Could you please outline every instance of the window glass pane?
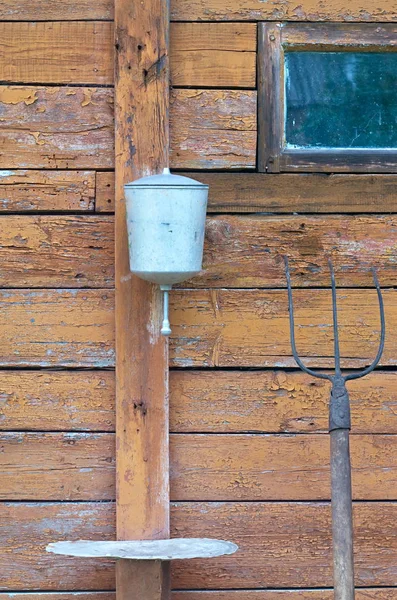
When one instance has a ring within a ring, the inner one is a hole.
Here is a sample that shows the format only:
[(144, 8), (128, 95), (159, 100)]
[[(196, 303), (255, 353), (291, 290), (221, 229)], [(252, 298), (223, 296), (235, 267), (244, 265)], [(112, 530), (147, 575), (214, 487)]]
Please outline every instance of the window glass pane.
[(285, 135), (287, 148), (299, 147), (370, 148), (397, 148), (397, 53), (389, 52), (291, 52), (285, 53), (285, 102), (286, 110)]

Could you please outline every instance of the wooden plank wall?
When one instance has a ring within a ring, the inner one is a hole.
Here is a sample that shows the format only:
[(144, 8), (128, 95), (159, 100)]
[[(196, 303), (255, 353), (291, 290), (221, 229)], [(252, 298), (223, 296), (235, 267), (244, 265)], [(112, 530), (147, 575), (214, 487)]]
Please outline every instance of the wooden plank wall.
[[(300, 4), (251, 0), (173, 0), (171, 60), (172, 83), (171, 138), (172, 167), (211, 184), (204, 273), (173, 294), (171, 354), (171, 533), (175, 536), (213, 536), (237, 541), (241, 550), (231, 557), (177, 564), (173, 572), (174, 600), (327, 600), (332, 598), (327, 422), (328, 385), (296, 371), (289, 347), (286, 295), (282, 256), (289, 253), (296, 294), (299, 348), (311, 366), (329, 367), (332, 343), (326, 255), (333, 256), (338, 280), (343, 361), (351, 369), (367, 363), (375, 352), (379, 325), (368, 267), (375, 264), (384, 287), (389, 335), (381, 369), (367, 378), (350, 384), (354, 426), (352, 444), (358, 599), (397, 600), (397, 467), (396, 318), (396, 215), (397, 175), (262, 175), (256, 172), (256, 22), (262, 20), (393, 21), (397, 13), (394, 0), (352, 2), (305, 0)], [(113, 8), (111, 0), (54, 1), (0, 0), (0, 258), (1, 379), (0, 394), (0, 573), (0, 600), (61, 600), (114, 600), (114, 565), (108, 561), (75, 560), (44, 553), (46, 543), (60, 539), (111, 539), (115, 537), (113, 259), (114, 158), (113, 141)]]

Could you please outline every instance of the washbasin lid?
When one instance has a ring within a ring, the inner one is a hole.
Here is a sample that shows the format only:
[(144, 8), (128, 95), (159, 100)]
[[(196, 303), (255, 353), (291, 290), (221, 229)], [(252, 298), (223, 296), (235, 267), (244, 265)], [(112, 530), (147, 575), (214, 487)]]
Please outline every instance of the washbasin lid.
[(175, 174), (171, 174), (169, 169), (164, 169), (162, 174), (148, 176), (141, 178), (129, 183), (125, 184), (124, 188), (147, 187), (168, 187), (166, 186), (174, 187), (208, 189), (209, 186), (191, 178)]

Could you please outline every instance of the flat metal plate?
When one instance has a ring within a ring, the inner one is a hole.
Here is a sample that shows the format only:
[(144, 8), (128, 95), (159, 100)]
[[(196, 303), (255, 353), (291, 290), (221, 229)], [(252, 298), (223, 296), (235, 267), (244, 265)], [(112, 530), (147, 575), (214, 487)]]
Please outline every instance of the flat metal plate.
[(46, 551), (57, 554), (89, 558), (114, 558), (140, 560), (162, 560), (167, 561), (177, 559), (208, 558), (232, 554), (239, 548), (233, 542), (204, 538), (174, 538), (176, 539), (129, 541), (64, 541), (52, 543), (47, 546)]

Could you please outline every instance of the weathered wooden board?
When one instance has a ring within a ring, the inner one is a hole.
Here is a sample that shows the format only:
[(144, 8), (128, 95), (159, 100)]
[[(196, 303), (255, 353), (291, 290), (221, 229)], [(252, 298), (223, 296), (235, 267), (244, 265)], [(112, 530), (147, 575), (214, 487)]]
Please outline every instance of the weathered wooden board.
[[(4, 22), (0, 24), (0, 81), (14, 83), (109, 85), (113, 84), (113, 23), (102, 21), (62, 21), (32, 22)], [(252, 23), (233, 24), (227, 23), (176, 23), (171, 25), (171, 59), (172, 81), (174, 85), (202, 87), (225, 87), (254, 88), (256, 80), (256, 25)]]
[[(397, 175), (376, 175), (316, 174), (283, 174), (186, 172), (181, 175), (191, 177), (209, 185), (208, 213), (253, 213), (257, 212), (272, 213), (389, 213), (397, 211)], [(114, 192), (112, 188), (111, 173), (108, 173), (106, 200), (107, 212), (114, 210)]]
[[(286, 435), (212, 434), (172, 434), (171, 439), (171, 500), (178, 501), (275, 501), (329, 500), (329, 438), (324, 434), (291, 436)], [(0, 476), (2, 482), (0, 500), (46, 500), (76, 501), (81, 500), (115, 500), (114, 433), (18, 433), (2, 432), (0, 436)], [(397, 435), (353, 435), (352, 439), (353, 495), (356, 500), (396, 500), (397, 463)]]
[[(287, 590), (249, 590), (213, 591), (175, 591), (173, 594), (173, 600), (332, 600), (334, 596), (333, 591), (329, 589), (309, 590), (298, 590), (291, 589)], [(356, 600), (396, 600), (397, 596), (397, 588), (363, 588), (355, 590), (355, 594)], [(29, 597), (25, 600), (43, 600), (42, 599)], [(14, 600), (24, 600), (16, 594)], [(65, 600), (62, 598), (51, 598), (48, 600)], [(10, 598), (2, 598), (0, 595), (0, 600), (13, 600)], [(94, 597), (93, 600), (101, 600)], [(91, 600), (89, 598), (80, 600)]]
[(0, 145), (0, 169), (26, 168), (79, 169), (112, 168), (114, 159), (113, 154), (113, 90), (104, 88), (54, 87), (32, 87), (0, 86), (0, 124), (3, 123)]
[(173, 23), (171, 27), (170, 50), (171, 82), (175, 86), (255, 88), (256, 84), (256, 24), (252, 23)]
[(256, 91), (206, 90), (185, 90), (177, 89), (172, 92), (171, 103), (171, 167), (188, 169), (239, 169), (254, 168), (256, 163)]
[(0, 23), (0, 81), (14, 83), (44, 84), (51, 83), (97, 85), (113, 83), (113, 57), (112, 46), (113, 26), (111, 22), (80, 21), (66, 22), (58, 21), (52, 22), (12, 22)]
[(0, 366), (37, 367), (51, 367), (55, 366), (97, 368), (114, 366), (114, 299), (112, 290), (0, 290), (0, 319), (1, 341)]
[(48, 554), (45, 550), (46, 545), (54, 541), (84, 539), (110, 540), (115, 538), (115, 511), (113, 503), (18, 503), (0, 503), (0, 566), (2, 574), (0, 585), (0, 591), (11, 590), (51, 590), (111, 590), (115, 589), (114, 572), (114, 562), (103, 559), (79, 559)]
[[(105, 88), (30, 87), (0, 86), (0, 119), (7, 123), (7, 129), (3, 130), (0, 148), (0, 169), (27, 168), (50, 168), (103, 169), (112, 168), (114, 163), (113, 136), (113, 90)], [(175, 90), (171, 107), (172, 144), (171, 163), (174, 168), (254, 168), (256, 159), (256, 91)]]
[(1, 375), (0, 386), (0, 430), (54, 431), (59, 430), (114, 431), (114, 397), (115, 377), (112, 371), (77, 371), (51, 372), (42, 370), (32, 371), (12, 371), (4, 370)]
[(95, 206), (95, 211), (98, 212), (110, 213), (114, 212), (115, 206), (114, 207), (115, 183), (115, 175), (113, 171), (105, 172), (96, 172), (96, 183)]
[[(51, 21), (37, 22), (37, 15), (32, 22), (4, 22), (0, 24), (0, 79), (3, 83), (109, 85), (113, 84), (113, 23), (104, 21)], [(256, 81), (256, 25), (249, 23), (234, 24), (226, 23), (173, 23), (171, 27), (171, 68), (173, 84), (181, 86), (254, 88)]]
[[(328, 427), (329, 383), (297, 372), (186, 371), (170, 372), (170, 430), (179, 433), (237, 433), (241, 432), (276, 433), (326, 432)], [(0, 430), (63, 431), (114, 431), (114, 396), (115, 374), (108, 371), (88, 372), (2, 371), (0, 394), (1, 409)], [(397, 433), (397, 398), (396, 373), (379, 371), (363, 379), (349, 382), (349, 391), (352, 408), (353, 433)]]
[(397, 253), (397, 218), (393, 216), (376, 217), (360, 216), (338, 217), (334, 216), (318, 217), (295, 216), (273, 217), (256, 217), (223, 215), (206, 220), (206, 240), (202, 275), (184, 283), (182, 287), (205, 287), (266, 288), (286, 287), (284, 255), (289, 257), (293, 284), (300, 287), (330, 285), (330, 275), (327, 260), (332, 258), (338, 285), (348, 287), (373, 286), (371, 267), (376, 267), (383, 285), (395, 285), (397, 270), (394, 257)]
[(40, 21), (55, 20), (59, 21), (90, 20), (108, 20), (113, 18), (113, 10), (114, 4), (113, 0), (97, 0), (93, 2), (90, 0), (81, 0), (77, 3), (73, 0), (54, 0), (51, 2), (42, 2), (42, 0), (0, 0), (0, 19), (8, 21)]
[[(330, 524), (330, 508), (328, 504), (316, 503), (252, 503), (185, 503), (173, 505), (171, 513), (172, 537), (211, 537), (233, 541), (239, 545), (239, 551), (231, 556), (208, 560), (180, 561), (174, 566), (173, 587), (177, 589), (209, 589), (327, 587), (332, 586)], [(9, 503), (0, 505), (0, 567), (3, 574), (0, 590), (104, 590), (114, 589), (114, 568), (109, 561), (68, 558), (45, 553), (44, 546), (53, 541), (71, 539), (115, 539), (115, 517), (113, 503), (91, 503), (37, 504)], [(395, 569), (397, 553), (395, 529), (397, 516), (397, 504), (393, 502), (383, 503), (372, 502), (355, 504), (356, 560), (356, 581), (358, 586), (392, 586), (395, 582)]]
[[(205, 561), (188, 561), (174, 567), (173, 587), (177, 589), (192, 588), (192, 581), (198, 589), (237, 588), (325, 587), (332, 585), (332, 573), (330, 507), (324, 504), (284, 503), (279, 504), (265, 503), (240, 503), (194, 504), (186, 503), (175, 506), (171, 514), (172, 530), (182, 536), (203, 534), (230, 540), (239, 545), (239, 551), (233, 556)], [(381, 585), (390, 586), (395, 584), (397, 543), (396, 528), (396, 518), (397, 504), (364, 503), (354, 506), (356, 569), (356, 585), (361, 586)]]
[[(173, 600), (332, 600), (333, 596), (333, 592), (329, 589), (309, 590), (290, 589), (288, 590), (231, 590), (227, 591), (223, 590), (203, 591), (176, 591), (172, 592), (172, 596)], [(115, 594), (111, 592), (45, 592), (45, 597), (41, 592), (9, 593), (5, 592), (0, 594), (0, 600), (115, 600)], [(397, 588), (361, 588), (356, 590), (356, 596), (357, 600), (396, 600), (397, 596)]]
[(0, 212), (29, 212), (33, 211), (50, 212), (85, 212), (94, 210), (95, 192), (95, 171), (83, 171), (7, 170), (2, 170), (0, 174)]
[(246, 20), (250, 21), (261, 20), (308, 21), (350, 21), (366, 22), (370, 21), (383, 22), (396, 20), (397, 6), (394, 0), (382, 0), (375, 5), (371, 0), (354, 0), (348, 4), (340, 0), (331, 0), (325, 4), (318, 0), (306, 0), (298, 5), (294, 2), (277, 0), (270, 3), (265, 3), (260, 0), (238, 0), (232, 4), (224, 0), (194, 0), (188, 3), (184, 0), (174, 0), (171, 4), (171, 19), (179, 21), (235, 21)]
[(187, 173), (182, 173), (209, 185), (209, 195), (208, 208), (209, 212), (259, 212), (282, 213), (388, 213), (397, 211), (397, 175), (391, 175), (301, 174), (226, 173)]
[(82, 287), (101, 288), (114, 287), (114, 222), (107, 217), (95, 216), (21, 216), (0, 216), (0, 286), (11, 288), (36, 287), (41, 288), (52, 287), (77, 288)]
[[(285, 290), (190, 290), (184, 291), (174, 290), (171, 300), (171, 365), (182, 367), (262, 367), (292, 367), (296, 365), (292, 357), (290, 345), (287, 295)], [(377, 353), (380, 327), (376, 290), (348, 290), (340, 289), (338, 293), (339, 323), (342, 362), (343, 366), (356, 367), (369, 364)], [(333, 345), (331, 299), (329, 290), (294, 290), (297, 346), (307, 365), (326, 367), (333, 366)], [(382, 365), (397, 365), (397, 352), (395, 336), (390, 333), (397, 329), (397, 290), (387, 290), (383, 292), (388, 331)]]
[[(328, 409), (330, 390), (329, 382), (312, 377), (300, 372), (268, 371), (200, 371), (179, 370), (171, 372), (170, 417), (170, 431), (181, 433), (234, 433), (245, 432), (276, 433), (328, 432)], [(348, 385), (352, 414), (352, 433), (397, 433), (397, 373), (379, 371), (359, 380), (350, 381)]]
[(0, 468), (2, 483), (0, 495), (1, 500), (85, 500), (106, 500), (115, 498), (115, 463), (114, 434), (106, 433), (13, 433), (2, 432), (0, 436)]
[[(213, 501), (274, 500), (330, 500), (329, 440), (327, 435), (276, 436), (272, 435), (198, 435), (172, 435), (171, 452), (171, 499), (181, 501), (209, 500)], [(353, 472), (353, 498), (359, 500), (378, 500), (397, 499), (397, 436), (370, 435), (366, 436), (354, 435), (351, 441), (351, 452)]]

